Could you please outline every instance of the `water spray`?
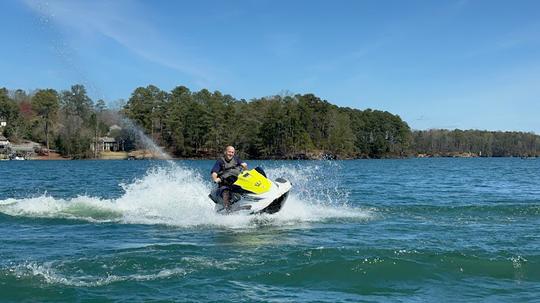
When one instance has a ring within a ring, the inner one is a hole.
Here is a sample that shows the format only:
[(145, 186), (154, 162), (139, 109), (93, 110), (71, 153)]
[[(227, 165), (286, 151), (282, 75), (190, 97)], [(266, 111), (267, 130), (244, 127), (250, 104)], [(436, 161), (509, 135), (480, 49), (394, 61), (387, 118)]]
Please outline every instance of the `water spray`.
[(146, 135), (142, 129), (134, 122), (130, 119), (122, 115), (122, 123), (126, 126), (128, 130), (132, 132), (142, 145), (145, 150), (148, 150), (154, 159), (168, 160), (169, 164), (173, 164), (172, 157), (168, 154), (150, 138)]

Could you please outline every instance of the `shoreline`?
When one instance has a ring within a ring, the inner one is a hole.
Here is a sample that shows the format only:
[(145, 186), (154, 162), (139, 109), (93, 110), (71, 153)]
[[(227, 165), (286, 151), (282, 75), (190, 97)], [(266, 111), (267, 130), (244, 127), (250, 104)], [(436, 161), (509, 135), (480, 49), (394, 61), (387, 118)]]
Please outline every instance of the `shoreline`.
[[(263, 161), (269, 161), (273, 160), (278, 161), (337, 161), (360, 160), (396, 160), (419, 159), (450, 158), (459, 158), (463, 159), (478, 158), (517, 158), (525, 160), (537, 160), (540, 156), (476, 156), (472, 157), (468, 156), (410, 156), (408, 157), (388, 157), (372, 158), (368, 157), (348, 158), (263, 158), (246, 158), (246, 160), (252, 161), (256, 160)], [(161, 158), (123, 159), (125, 158), (77, 158), (53, 157), (49, 158), (46, 156), (41, 156), (37, 158), (23, 159), (26, 161), (74, 161), (78, 160), (85, 161), (141, 161), (166, 161), (173, 160), (171, 161), (192, 160), (216, 160), (217, 156), (213, 158), (199, 157), (172, 157), (167, 159)], [(0, 161), (15, 161), (17, 160), (0, 159)]]
[[(455, 152), (443, 153), (421, 153), (401, 155), (387, 155), (380, 157), (370, 157), (366, 155), (362, 155), (355, 157), (342, 157), (329, 153), (319, 151), (312, 153), (292, 154), (281, 157), (276, 156), (264, 158), (252, 158), (249, 160), (302, 160), (313, 161), (336, 160), (351, 160), (374, 159), (403, 159), (426, 158), (507, 158), (538, 159), (540, 155), (530, 155), (486, 156), (479, 153), (466, 152), (464, 153)], [(147, 150), (136, 150), (129, 152), (101, 152), (97, 158), (88, 157), (86, 158), (76, 158), (64, 157), (60, 154), (56, 152), (50, 152), (49, 155), (27, 155), (22, 159), (13, 159), (16, 160), (49, 161), (55, 160), (59, 161), (74, 160), (102, 160), (106, 161), (111, 160), (214, 160), (220, 156), (220, 153), (208, 158), (208, 154), (198, 157), (171, 157), (166, 153)], [(11, 160), (6, 157), (2, 157), (0, 160)]]

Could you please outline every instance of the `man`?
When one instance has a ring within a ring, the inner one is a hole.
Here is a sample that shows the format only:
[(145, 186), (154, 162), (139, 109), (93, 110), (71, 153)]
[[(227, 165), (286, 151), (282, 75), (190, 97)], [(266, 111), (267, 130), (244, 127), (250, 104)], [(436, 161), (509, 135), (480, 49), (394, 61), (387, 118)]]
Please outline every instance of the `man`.
[(220, 186), (219, 191), (223, 199), (225, 209), (229, 210), (230, 206), (230, 187), (236, 180), (242, 169), (247, 170), (247, 164), (239, 159), (239, 157), (235, 156), (235, 148), (232, 146), (227, 146), (224, 152), (224, 156), (218, 159), (211, 170), (211, 174), (212, 180)]

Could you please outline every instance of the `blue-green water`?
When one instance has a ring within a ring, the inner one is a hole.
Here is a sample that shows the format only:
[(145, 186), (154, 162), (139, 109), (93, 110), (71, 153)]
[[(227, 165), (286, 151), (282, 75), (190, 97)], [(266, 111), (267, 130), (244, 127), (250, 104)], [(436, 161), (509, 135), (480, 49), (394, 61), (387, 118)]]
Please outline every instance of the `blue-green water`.
[(211, 161), (80, 161), (0, 161), (0, 302), (85, 301), (186, 301), (209, 302), (235, 301), (258, 302), (431, 302), (435, 301), (500, 302), (531, 302), (540, 299), (540, 160), (503, 159), (442, 159), (249, 162), (251, 166), (262, 165), (271, 179), (282, 176), (293, 181), (293, 190), (283, 210), (271, 216), (216, 215), (206, 195), (211, 187), (208, 176)]

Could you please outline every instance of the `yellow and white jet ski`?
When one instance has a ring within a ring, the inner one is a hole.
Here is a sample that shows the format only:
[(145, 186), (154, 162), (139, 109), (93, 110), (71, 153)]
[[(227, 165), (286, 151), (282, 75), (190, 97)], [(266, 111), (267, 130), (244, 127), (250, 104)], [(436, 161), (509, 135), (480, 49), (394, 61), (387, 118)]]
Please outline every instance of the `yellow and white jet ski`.
[(269, 180), (263, 170), (259, 166), (257, 168), (240, 173), (237, 179), (230, 188), (230, 204), (229, 209), (225, 209), (221, 193), (223, 188), (217, 187), (209, 194), (210, 199), (215, 203), (215, 210), (220, 213), (245, 212), (249, 214), (256, 214), (265, 213), (272, 214), (278, 212), (282, 207), (286, 201), (292, 185), (287, 179), (279, 178), (273, 181)]

